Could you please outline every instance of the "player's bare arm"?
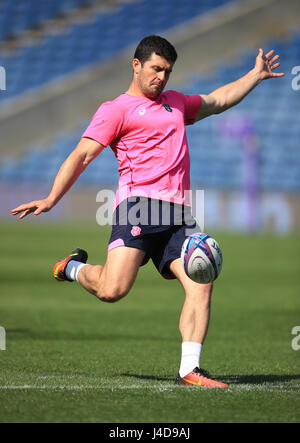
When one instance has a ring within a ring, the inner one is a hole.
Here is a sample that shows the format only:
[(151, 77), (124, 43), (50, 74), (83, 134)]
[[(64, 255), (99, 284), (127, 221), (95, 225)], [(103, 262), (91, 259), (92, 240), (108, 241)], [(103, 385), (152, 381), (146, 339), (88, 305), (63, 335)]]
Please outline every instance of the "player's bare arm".
[(19, 218), (21, 219), (31, 213), (38, 215), (43, 212), (47, 212), (52, 209), (63, 196), (70, 188), (92, 160), (103, 150), (104, 146), (93, 140), (86, 138), (82, 138), (77, 146), (67, 158), (61, 166), (56, 176), (51, 190), (49, 194), (45, 199), (33, 201), (21, 205), (12, 210), (11, 212), (14, 216), (20, 214)]
[(271, 78), (283, 77), (285, 73), (275, 73), (274, 70), (280, 66), (279, 55), (274, 55), (274, 50), (269, 51), (264, 57), (264, 51), (260, 47), (256, 60), (254, 68), (247, 73), (247, 74), (235, 81), (217, 89), (208, 95), (201, 95), (202, 101), (202, 105), (197, 116), (196, 120), (200, 120), (213, 114), (219, 114), (236, 105), (244, 98), (262, 81)]

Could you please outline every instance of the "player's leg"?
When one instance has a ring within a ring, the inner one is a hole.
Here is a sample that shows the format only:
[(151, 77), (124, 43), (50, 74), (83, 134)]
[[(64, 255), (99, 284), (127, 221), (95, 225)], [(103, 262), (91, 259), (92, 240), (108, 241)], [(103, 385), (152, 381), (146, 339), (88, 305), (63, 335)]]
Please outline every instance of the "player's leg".
[[(139, 228), (138, 236), (133, 230), (133, 226), (128, 221), (128, 213), (130, 209), (136, 202), (129, 202), (124, 199), (117, 208), (114, 214), (111, 235), (109, 241), (107, 259), (105, 265), (94, 265), (86, 264), (87, 258), (87, 253), (79, 248), (64, 259), (58, 262), (54, 265), (53, 276), (60, 281), (69, 280), (71, 281), (76, 280), (88, 291), (103, 301), (112, 302), (119, 300), (127, 294), (131, 288), (134, 282), (140, 266), (145, 263), (147, 250), (149, 241), (147, 242), (141, 233), (141, 228)], [(149, 202), (146, 198), (146, 206)]]
[(144, 259), (146, 253), (142, 250), (134, 248), (122, 246), (113, 249), (108, 252), (107, 260), (104, 266), (98, 265), (87, 265), (81, 268), (77, 277), (78, 282), (88, 291), (103, 301), (110, 302), (114, 302), (125, 296), (131, 288), (134, 282), (139, 269)]
[(103, 266), (86, 264), (87, 258), (87, 252), (78, 248), (66, 257), (55, 264), (53, 270), (53, 275), (56, 280), (61, 281), (77, 281), (88, 291), (103, 301), (112, 302), (116, 301), (123, 297), (128, 293), (134, 282), (139, 268), (144, 261), (146, 253), (144, 250), (133, 247), (119, 246), (109, 250), (106, 262)]
[(200, 369), (200, 357), (203, 344), (208, 330), (210, 315), (211, 300), (213, 284), (202, 284), (196, 283), (187, 277), (181, 263), (181, 259), (176, 259), (170, 263), (169, 268), (177, 278), (183, 287), (185, 292), (185, 299), (180, 318), (179, 327), (182, 338), (182, 349), (181, 362), (178, 376), (176, 380), (177, 384), (206, 386), (210, 387), (227, 388), (227, 384), (215, 380), (205, 371)]
[(180, 282), (184, 289), (185, 293), (185, 299), (180, 318), (179, 327), (183, 342), (195, 342), (203, 344), (207, 333), (210, 316), (210, 310), (212, 291), (213, 287), (212, 283), (206, 284), (199, 284), (194, 282), (186, 275), (180, 259), (176, 259), (170, 263), (170, 269)]

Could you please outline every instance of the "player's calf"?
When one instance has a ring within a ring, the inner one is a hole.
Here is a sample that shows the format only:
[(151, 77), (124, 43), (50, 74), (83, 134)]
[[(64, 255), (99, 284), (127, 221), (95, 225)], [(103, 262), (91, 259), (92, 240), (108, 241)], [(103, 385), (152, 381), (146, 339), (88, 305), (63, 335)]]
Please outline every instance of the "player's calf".
[(76, 280), (82, 287), (102, 301), (110, 303), (116, 302), (127, 295), (131, 288), (135, 280), (139, 268), (145, 256), (145, 252), (141, 250), (133, 248), (119, 247), (109, 251), (107, 260), (104, 266), (86, 264), (87, 256), (86, 252), (78, 249), (64, 259), (58, 262), (54, 265), (53, 272), (54, 277), (59, 281), (72, 281)]
[(123, 283), (121, 277), (118, 282), (116, 279), (109, 278), (106, 267), (99, 265), (87, 265), (86, 267), (82, 268), (78, 274), (78, 282), (88, 291), (92, 294), (96, 296), (99, 300), (110, 303), (114, 303), (127, 295), (131, 287), (132, 286), (125, 281)]

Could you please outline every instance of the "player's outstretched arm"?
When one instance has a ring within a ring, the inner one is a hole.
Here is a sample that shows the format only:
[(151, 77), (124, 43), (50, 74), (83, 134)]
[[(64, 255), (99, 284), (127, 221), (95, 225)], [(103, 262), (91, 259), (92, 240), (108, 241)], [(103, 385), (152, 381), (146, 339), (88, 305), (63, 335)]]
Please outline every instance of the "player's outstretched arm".
[(34, 201), (24, 204), (20, 205), (12, 210), (11, 211), (12, 215), (22, 214), (18, 218), (21, 219), (33, 212), (35, 215), (39, 215), (42, 212), (47, 212), (54, 206), (50, 203), (52, 202), (46, 198), (46, 199)]
[(217, 89), (208, 95), (201, 95), (202, 101), (202, 105), (197, 116), (196, 120), (200, 120), (213, 114), (218, 114), (238, 104), (252, 90), (262, 81), (267, 79), (274, 78), (283, 77), (285, 73), (275, 73), (274, 70), (280, 66), (279, 55), (274, 55), (274, 50), (269, 51), (265, 56), (263, 49), (260, 48), (257, 55), (254, 68), (251, 70), (244, 76), (235, 81)]
[(103, 150), (104, 146), (93, 140), (85, 138), (82, 138), (75, 149), (67, 158), (58, 171), (51, 190), (49, 194), (45, 199), (32, 201), (21, 205), (13, 209), (11, 212), (14, 216), (20, 214), (18, 218), (22, 219), (29, 214), (39, 215), (43, 212), (49, 212), (70, 188), (79, 176), (93, 159)]

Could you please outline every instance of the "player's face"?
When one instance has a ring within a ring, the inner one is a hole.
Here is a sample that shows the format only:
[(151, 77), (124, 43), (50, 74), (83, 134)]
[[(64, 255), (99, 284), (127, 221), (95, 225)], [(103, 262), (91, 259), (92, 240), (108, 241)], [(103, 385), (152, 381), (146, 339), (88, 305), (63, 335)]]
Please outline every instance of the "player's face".
[(150, 59), (148, 60), (142, 65), (139, 60), (135, 59), (134, 62), (135, 63), (134, 67), (136, 78), (137, 85), (140, 91), (145, 97), (154, 98), (158, 96), (164, 89), (168, 81), (170, 74), (172, 71), (173, 63), (168, 62), (166, 59), (154, 53), (153, 53)]

